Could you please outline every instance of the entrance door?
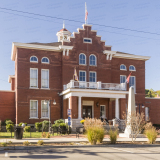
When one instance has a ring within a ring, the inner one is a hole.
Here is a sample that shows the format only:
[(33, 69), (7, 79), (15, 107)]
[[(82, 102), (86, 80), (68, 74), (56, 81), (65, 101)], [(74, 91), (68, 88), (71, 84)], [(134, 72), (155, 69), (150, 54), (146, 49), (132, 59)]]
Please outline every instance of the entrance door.
[(88, 118), (92, 118), (92, 106), (83, 106), (83, 113), (82, 111), (83, 115), (83, 119)]

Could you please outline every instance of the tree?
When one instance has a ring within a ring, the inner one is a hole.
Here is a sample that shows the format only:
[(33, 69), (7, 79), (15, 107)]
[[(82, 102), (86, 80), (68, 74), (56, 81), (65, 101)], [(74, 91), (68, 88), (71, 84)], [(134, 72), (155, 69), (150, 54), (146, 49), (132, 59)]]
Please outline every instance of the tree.
[(151, 88), (150, 90), (146, 89), (145, 90), (146, 97), (155, 97), (156, 96), (156, 92)]

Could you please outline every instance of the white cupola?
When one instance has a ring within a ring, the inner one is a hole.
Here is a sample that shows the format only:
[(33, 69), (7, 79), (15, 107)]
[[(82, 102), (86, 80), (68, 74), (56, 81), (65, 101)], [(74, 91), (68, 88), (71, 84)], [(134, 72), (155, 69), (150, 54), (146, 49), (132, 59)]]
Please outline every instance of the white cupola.
[(65, 28), (65, 24), (63, 22), (63, 28), (58, 32), (56, 33), (58, 34), (56, 34), (58, 38), (58, 42), (63, 42), (61, 41), (69, 42), (70, 40), (71, 32), (70, 32)]

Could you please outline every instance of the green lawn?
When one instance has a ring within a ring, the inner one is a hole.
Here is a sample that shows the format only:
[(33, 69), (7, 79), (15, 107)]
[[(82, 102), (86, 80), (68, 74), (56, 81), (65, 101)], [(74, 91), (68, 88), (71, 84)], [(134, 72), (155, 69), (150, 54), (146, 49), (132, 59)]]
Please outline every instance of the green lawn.
[[(23, 132), (23, 138), (41, 138), (42, 136), (42, 132), (31, 132), (31, 134), (30, 136), (30, 132)], [(0, 132), (0, 138), (11, 138), (11, 133), (9, 132)], [(14, 132), (12, 132), (12, 138), (14, 138)], [(54, 136), (58, 134), (56, 133), (55, 133)], [(47, 135), (47, 132), (46, 133)]]

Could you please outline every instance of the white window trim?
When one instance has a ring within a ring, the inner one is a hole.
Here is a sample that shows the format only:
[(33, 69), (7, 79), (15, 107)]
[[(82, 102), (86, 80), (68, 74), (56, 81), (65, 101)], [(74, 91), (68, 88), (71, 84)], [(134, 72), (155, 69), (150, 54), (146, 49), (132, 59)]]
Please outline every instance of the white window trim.
[(109, 118), (107, 117), (106, 116), (106, 105), (100, 105), (100, 113), (101, 111), (101, 106), (105, 106), (104, 107), (105, 118)]
[[(41, 63), (48, 64), (50, 63), (49, 58), (45, 57), (44, 57), (41, 59)], [(48, 62), (42, 62), (42, 60), (43, 58), (47, 58), (48, 60)]]
[[(30, 58), (30, 62), (33, 63), (38, 63), (38, 58), (36, 56), (31, 56)], [(37, 61), (31, 61), (31, 59), (32, 57), (36, 57), (37, 59)]]
[(135, 66), (134, 65), (130, 65), (129, 67), (129, 71), (136, 71), (136, 69), (134, 70), (130, 69), (130, 66), (133, 66), (135, 69)]
[[(126, 77), (128, 76), (125, 75), (120, 75), (120, 77), (123, 76), (125, 76), (125, 81), (127, 78)], [(120, 79), (120, 84), (121, 82), (121, 77)], [(124, 83), (125, 83), (125, 82), (124, 81)]]
[(95, 82), (92, 83), (96, 83), (97, 81), (97, 73), (95, 71), (89, 71), (89, 80), (90, 78), (90, 73), (92, 73), (90, 72), (95, 73)]
[[(127, 71), (127, 69), (126, 65), (123, 64), (120, 65), (120, 70), (124, 70)], [(121, 66), (122, 65), (124, 65), (126, 69), (121, 69)]]
[[(83, 53), (80, 53), (79, 56), (79, 65), (86, 65), (86, 55)], [(80, 64), (80, 55), (83, 54), (85, 57), (85, 64)]]
[[(96, 55), (92, 54), (89, 56), (89, 65), (92, 66), (97, 66), (97, 59)], [(95, 65), (91, 65), (90, 62), (90, 56), (93, 56), (91, 55), (95, 56)]]
[[(30, 100), (30, 118), (28, 119), (38, 119), (38, 100)], [(37, 101), (37, 117), (31, 117), (31, 101)]]
[[(49, 69), (41, 69), (41, 89), (50, 89), (49, 86)], [(48, 88), (42, 88), (42, 70), (48, 70)]]
[(42, 117), (42, 101), (46, 101), (45, 100), (41, 100), (41, 119), (49, 119), (50, 114), (49, 105), (49, 100), (48, 103), (48, 117)]
[(85, 72), (85, 81), (80, 81), (81, 82), (86, 82), (86, 76), (87, 78), (86, 71), (82, 70), (79, 70), (79, 80), (80, 80), (80, 72)]
[[(38, 89), (38, 68), (30, 68), (30, 88), (37, 89)], [(37, 70), (37, 87), (31, 87), (31, 69)]]
[[(92, 44), (92, 38), (90, 38), (84, 37), (83, 39), (83, 43), (85, 43)], [(88, 39), (91, 40), (91, 42), (84, 42), (84, 39)]]
[(135, 94), (136, 94), (136, 76), (129, 76), (131, 77), (135, 77), (134, 81), (135, 80), (134, 90)]

